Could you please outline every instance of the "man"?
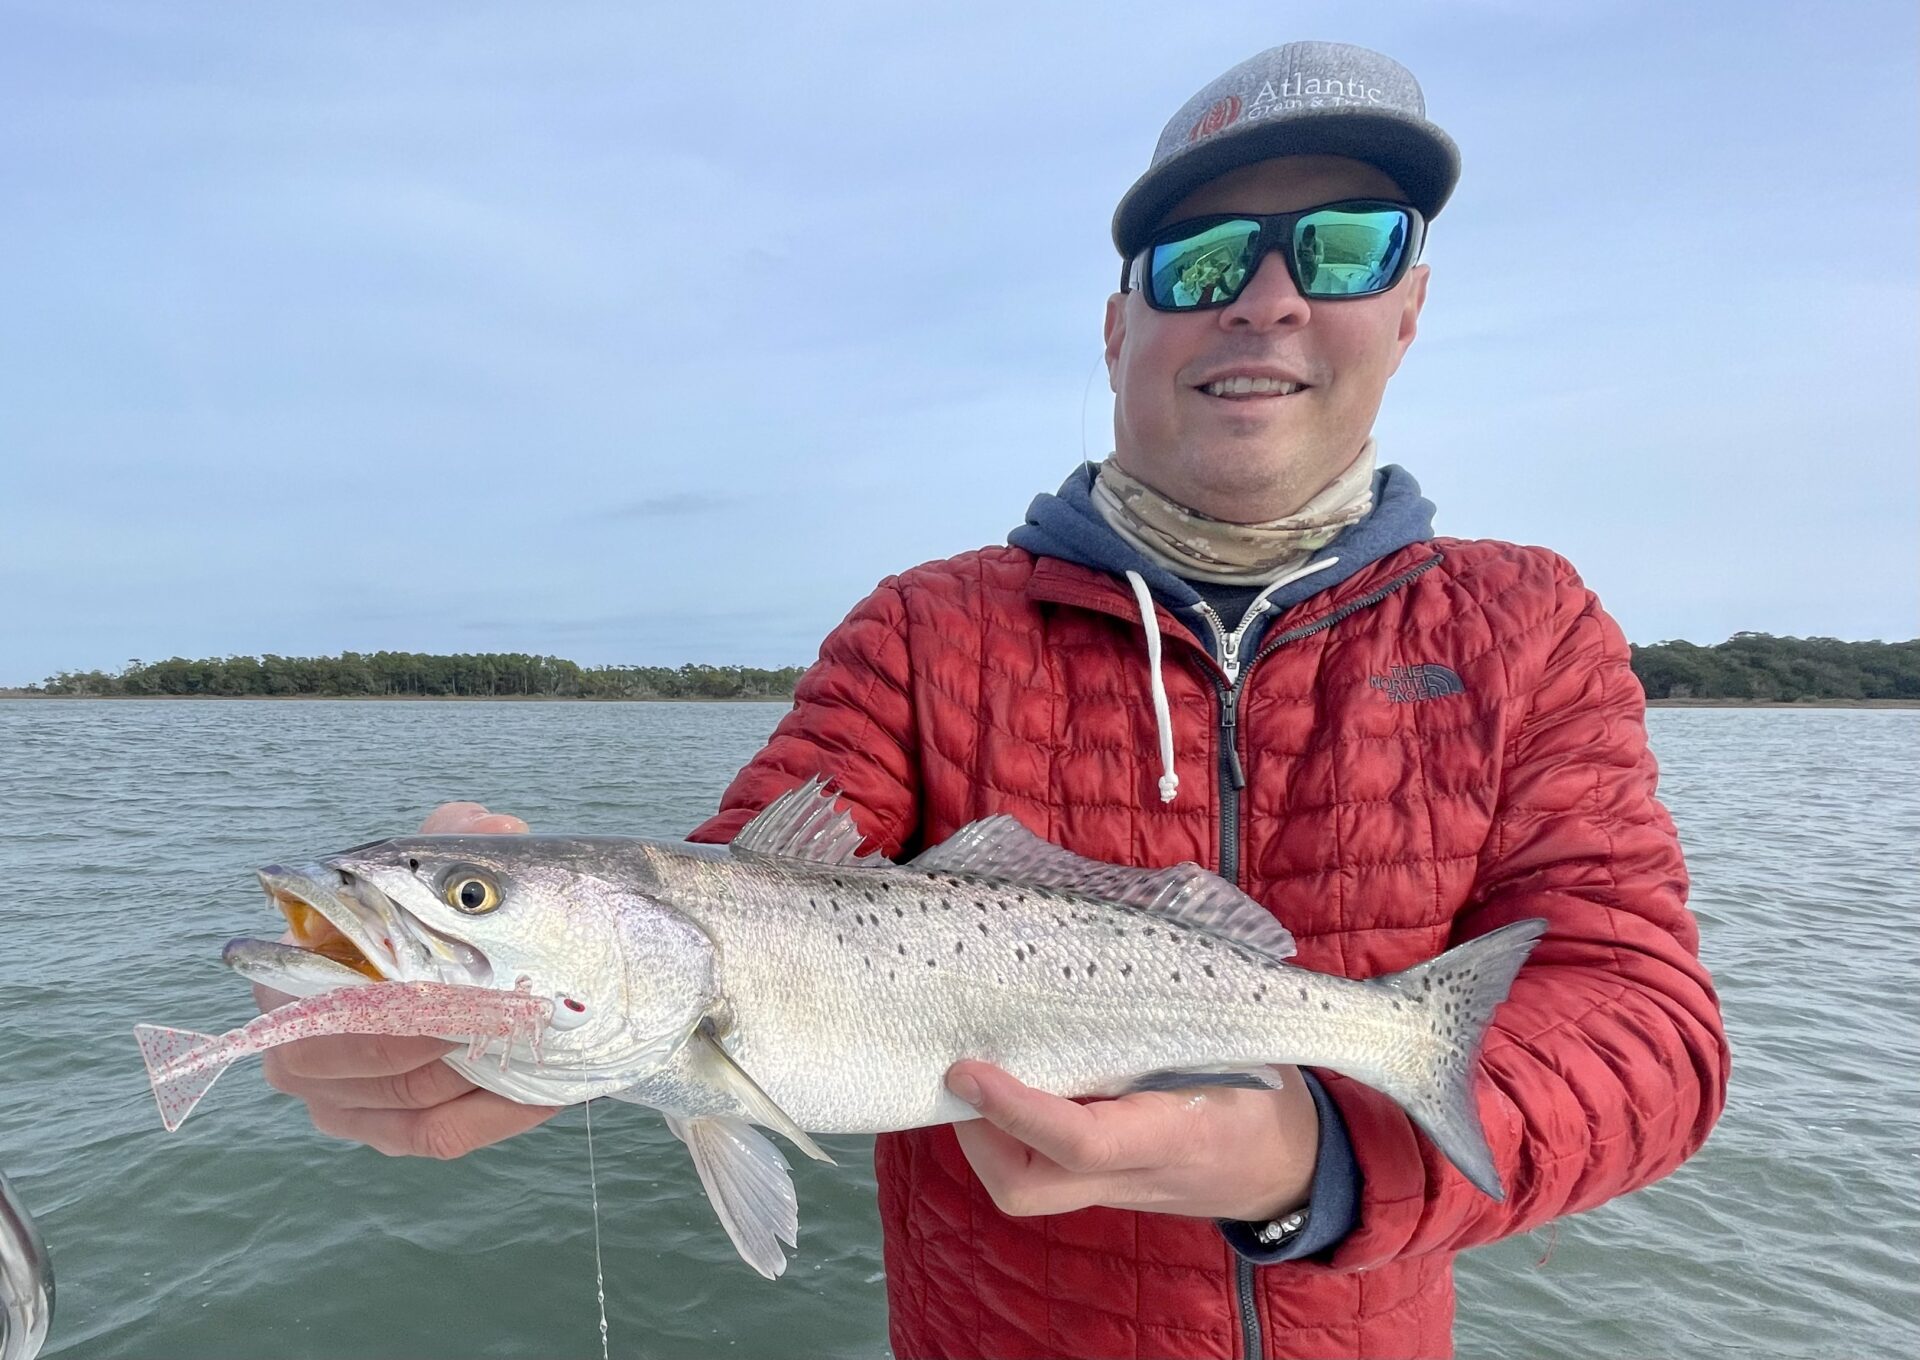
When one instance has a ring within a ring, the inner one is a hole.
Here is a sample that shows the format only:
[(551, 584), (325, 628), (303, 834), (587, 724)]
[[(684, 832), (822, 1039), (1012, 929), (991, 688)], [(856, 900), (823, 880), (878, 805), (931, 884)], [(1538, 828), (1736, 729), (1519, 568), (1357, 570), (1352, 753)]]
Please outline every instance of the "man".
[[(1283, 1090), (1144, 1094), (1082, 1105), (1030, 1090), (985, 1063), (960, 1062), (947, 1081), (984, 1119), (880, 1137), (876, 1148), (894, 1348), (902, 1356), (1442, 1355), (1451, 1351), (1452, 1255), (1650, 1183), (1699, 1147), (1722, 1107), (1728, 1055), (1643, 727), (1643, 703), (1620, 632), (1566, 563), (1546, 550), (1433, 538), (1430, 506), (1404, 469), (1378, 465), (1370, 432), (1387, 383), (1414, 339), (1429, 279), (1418, 249), (1458, 176), (1454, 145), (1429, 121), (1412, 75), (1380, 55), (1342, 44), (1296, 43), (1260, 54), (1213, 82), (1174, 117), (1113, 224), (1125, 274), (1106, 311), (1106, 355), (1116, 402), (1114, 457), (1036, 500), (1009, 543), (890, 577), (826, 641), (789, 714), (693, 839), (725, 841), (774, 796), (817, 772), (834, 777), (871, 842), (897, 856), (997, 812), (1080, 854), (1146, 866), (1198, 860), (1237, 882), (1291, 928), (1305, 967), (1362, 978), (1395, 971), (1510, 921), (1541, 916), (1551, 923), (1487, 1037), (1478, 1105), (1508, 1197), (1498, 1203), (1469, 1186), (1386, 1097), (1340, 1076), (1286, 1070)], [(308, 1100), (320, 1128), (394, 1152), (455, 1156), (547, 1117), (472, 1088), (435, 1060), (446, 1045), (335, 1039), (269, 1054), (270, 1080)], [(523, 830), (472, 805), (448, 805), (426, 830)]]

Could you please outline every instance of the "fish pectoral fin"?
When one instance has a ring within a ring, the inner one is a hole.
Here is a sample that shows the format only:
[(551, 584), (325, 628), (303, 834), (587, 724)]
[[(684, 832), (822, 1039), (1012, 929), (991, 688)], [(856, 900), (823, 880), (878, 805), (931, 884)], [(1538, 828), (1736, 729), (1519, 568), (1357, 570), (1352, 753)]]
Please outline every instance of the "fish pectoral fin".
[(723, 1091), (737, 1101), (750, 1121), (777, 1131), (812, 1159), (830, 1164), (837, 1164), (739, 1065), (703, 1027), (688, 1040), (688, 1049), (696, 1079)]
[(689, 1148), (700, 1179), (721, 1222), (743, 1259), (769, 1280), (780, 1277), (788, 1261), (779, 1243), (797, 1247), (798, 1217), (797, 1199), (787, 1164), (775, 1145), (743, 1120), (730, 1117), (687, 1117), (665, 1114), (669, 1127)]
[(1271, 1066), (1262, 1065), (1253, 1067), (1165, 1069), (1143, 1074), (1135, 1079), (1128, 1087), (1128, 1094), (1149, 1091), (1169, 1091), (1205, 1087), (1218, 1087), (1275, 1090), (1283, 1089), (1284, 1083), (1278, 1072)]

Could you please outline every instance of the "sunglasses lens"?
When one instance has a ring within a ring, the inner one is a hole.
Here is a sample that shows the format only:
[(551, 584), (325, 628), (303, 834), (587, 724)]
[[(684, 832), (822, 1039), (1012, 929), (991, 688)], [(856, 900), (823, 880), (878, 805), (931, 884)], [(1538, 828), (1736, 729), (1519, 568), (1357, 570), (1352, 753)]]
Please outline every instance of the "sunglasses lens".
[(1329, 209), (1313, 212), (1296, 223), (1293, 240), (1294, 263), (1302, 291), (1307, 297), (1328, 298), (1360, 296), (1384, 290), (1396, 279), (1409, 246), (1411, 222), (1407, 213), (1391, 209), (1342, 210)]
[(1190, 236), (1153, 246), (1148, 254), (1146, 283), (1154, 306), (1170, 311), (1223, 304), (1238, 294), (1249, 272), (1248, 248), (1259, 227), (1256, 222), (1235, 220), (1214, 224)]

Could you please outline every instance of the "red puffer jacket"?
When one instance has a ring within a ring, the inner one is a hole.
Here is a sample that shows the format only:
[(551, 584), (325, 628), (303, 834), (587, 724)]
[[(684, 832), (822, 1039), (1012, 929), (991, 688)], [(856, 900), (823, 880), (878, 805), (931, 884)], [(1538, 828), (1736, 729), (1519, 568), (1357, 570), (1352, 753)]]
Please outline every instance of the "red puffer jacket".
[(1326, 1261), (1248, 1266), (1207, 1221), (1107, 1209), (1019, 1220), (1001, 1214), (970, 1171), (948, 1126), (880, 1136), (876, 1154), (894, 1352), (903, 1357), (1443, 1356), (1451, 1353), (1453, 1253), (1598, 1204), (1665, 1175), (1701, 1144), (1722, 1106), (1729, 1059), (1711, 983), (1699, 960), (1682, 859), (1645, 742), (1642, 696), (1621, 633), (1564, 561), (1542, 549), (1439, 539), (1401, 549), (1276, 620), (1239, 680), (1237, 745), (1245, 789), (1221, 777), (1223, 672), (1169, 613), (1158, 610), (1180, 792), (1163, 804), (1143, 626), (1134, 601), (1116, 578), (1010, 547), (985, 550), (890, 577), (827, 639), (788, 715), (694, 839), (726, 840), (778, 793), (818, 772), (836, 779), (868, 837), (892, 856), (938, 842), (969, 821), (1005, 811), (1053, 842), (1094, 858), (1153, 867), (1189, 859), (1216, 868), (1237, 827), (1237, 882), (1291, 928), (1301, 965), (1358, 979), (1405, 968), (1501, 924), (1538, 915), (1552, 924), (1497, 1014), (1484, 1051), (1479, 1111), (1509, 1197), (1497, 1204), (1468, 1185), (1387, 1098), (1337, 1075), (1321, 1074), (1344, 1117), (1365, 1185), (1356, 1226)]

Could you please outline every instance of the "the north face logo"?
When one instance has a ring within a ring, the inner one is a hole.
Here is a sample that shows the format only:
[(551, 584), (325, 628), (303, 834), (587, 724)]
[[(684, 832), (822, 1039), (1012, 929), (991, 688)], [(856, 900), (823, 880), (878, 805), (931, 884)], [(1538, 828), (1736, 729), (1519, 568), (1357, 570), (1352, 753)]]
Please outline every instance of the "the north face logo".
[(1396, 703), (1416, 702), (1465, 692), (1465, 686), (1457, 673), (1445, 666), (1434, 663), (1409, 666), (1391, 666), (1389, 675), (1369, 677), (1372, 688), (1386, 690), (1390, 701)]

